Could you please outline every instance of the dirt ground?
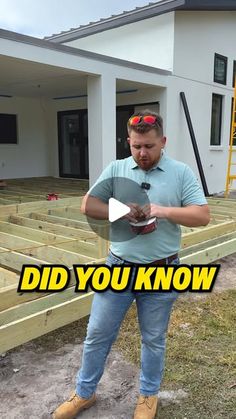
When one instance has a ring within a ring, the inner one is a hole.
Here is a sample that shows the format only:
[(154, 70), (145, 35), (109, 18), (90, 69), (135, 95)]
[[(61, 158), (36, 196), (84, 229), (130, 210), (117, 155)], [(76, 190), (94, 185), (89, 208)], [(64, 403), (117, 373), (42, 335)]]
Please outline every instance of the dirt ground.
[[(80, 363), (83, 341), (87, 319), (74, 323), (12, 350), (0, 356), (0, 419), (44, 419), (51, 418), (50, 414), (70, 393), (73, 388), (75, 376)], [(107, 366), (97, 391), (97, 402), (95, 406), (81, 414), (80, 417), (86, 419), (131, 419), (138, 394), (138, 368), (130, 364), (114, 349), (109, 356)], [(221, 268), (213, 291), (218, 292), (223, 290), (236, 288), (236, 253), (219, 261)], [(181, 388), (177, 391), (161, 391), (160, 396), (161, 404), (179, 403), (182, 398), (186, 398), (187, 394)], [(182, 298), (189, 298), (188, 294)]]

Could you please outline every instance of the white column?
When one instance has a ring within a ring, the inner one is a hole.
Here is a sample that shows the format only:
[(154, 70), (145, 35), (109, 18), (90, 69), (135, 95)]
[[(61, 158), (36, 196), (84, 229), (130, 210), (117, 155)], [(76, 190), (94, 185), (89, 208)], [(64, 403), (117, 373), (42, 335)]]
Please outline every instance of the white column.
[(94, 183), (102, 171), (111, 161), (116, 159), (116, 81), (115, 77), (109, 74), (104, 74), (101, 76), (88, 76), (88, 125), (89, 159), (89, 180), (90, 186)]

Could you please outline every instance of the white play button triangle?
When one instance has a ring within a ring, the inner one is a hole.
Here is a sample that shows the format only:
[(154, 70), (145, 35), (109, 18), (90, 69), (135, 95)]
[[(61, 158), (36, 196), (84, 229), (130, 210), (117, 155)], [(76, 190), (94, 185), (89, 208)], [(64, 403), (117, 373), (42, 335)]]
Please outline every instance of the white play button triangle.
[(110, 198), (109, 201), (109, 221), (112, 222), (116, 221), (130, 212), (130, 207), (113, 198)]

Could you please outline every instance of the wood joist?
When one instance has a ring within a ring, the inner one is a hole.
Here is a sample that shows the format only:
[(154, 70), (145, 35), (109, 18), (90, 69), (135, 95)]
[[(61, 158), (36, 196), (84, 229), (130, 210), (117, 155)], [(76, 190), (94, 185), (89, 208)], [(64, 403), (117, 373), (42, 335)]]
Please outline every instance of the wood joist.
[[(32, 293), (21, 293), (16, 292), (22, 265), (27, 263), (36, 265), (58, 263), (68, 266), (79, 263), (88, 264), (104, 263), (108, 248), (108, 242), (98, 236), (87, 222), (87, 218), (80, 213), (81, 197), (75, 196), (55, 201), (42, 201), (0, 206), (0, 238), (1, 242), (0, 255), (0, 353), (84, 316), (89, 314), (93, 293), (82, 294), (74, 294), (73, 276), (69, 287), (61, 293), (52, 294)], [(196, 228), (183, 228), (182, 247), (180, 255), (182, 263), (210, 263), (230, 254), (236, 252), (236, 212), (234, 200), (209, 198), (209, 202), (211, 209), (211, 222), (208, 227)], [(27, 189), (28, 196), (27, 180), (20, 186)], [(39, 182), (38, 195), (39, 197), (41, 193)]]

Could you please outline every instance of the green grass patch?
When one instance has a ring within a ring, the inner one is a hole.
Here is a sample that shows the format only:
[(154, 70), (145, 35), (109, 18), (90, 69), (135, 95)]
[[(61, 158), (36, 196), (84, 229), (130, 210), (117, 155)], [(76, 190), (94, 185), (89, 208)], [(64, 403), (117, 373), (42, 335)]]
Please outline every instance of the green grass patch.
[[(177, 403), (171, 402), (160, 406), (157, 418), (163, 419), (220, 419), (236, 419), (236, 387), (231, 386), (236, 383), (236, 291), (231, 290), (226, 292), (209, 294), (204, 298), (194, 298), (187, 296), (179, 298), (175, 304), (172, 314), (168, 334), (165, 373), (161, 391), (172, 391), (183, 390), (189, 395)], [(124, 355), (126, 359), (139, 366), (140, 362), (140, 337), (137, 319), (136, 307), (132, 306), (127, 315), (122, 327), (115, 347)]]

